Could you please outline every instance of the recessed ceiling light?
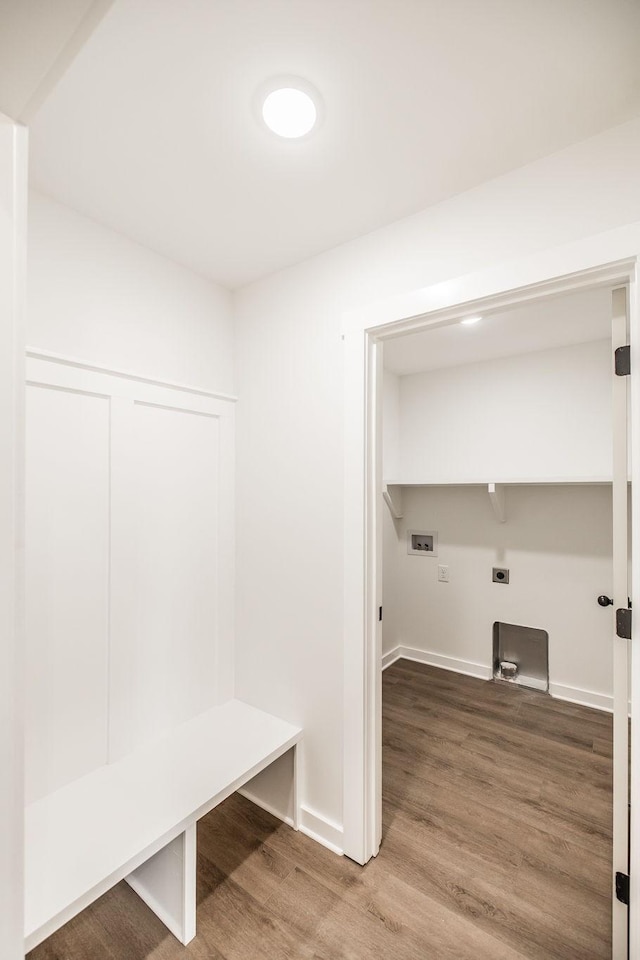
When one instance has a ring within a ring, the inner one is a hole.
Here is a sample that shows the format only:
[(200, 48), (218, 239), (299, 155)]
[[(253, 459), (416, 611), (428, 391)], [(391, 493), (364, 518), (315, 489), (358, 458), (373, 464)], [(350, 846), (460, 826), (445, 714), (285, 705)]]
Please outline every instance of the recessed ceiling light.
[(262, 111), (263, 119), (268, 128), (279, 136), (289, 139), (299, 138), (309, 133), (315, 125), (317, 114), (315, 104), (309, 95), (300, 90), (290, 87), (276, 90), (269, 94), (263, 104)]
[(459, 322), (464, 325), (472, 325), (477, 323), (482, 320), (482, 316), (475, 316), (473, 317), (469, 317)]

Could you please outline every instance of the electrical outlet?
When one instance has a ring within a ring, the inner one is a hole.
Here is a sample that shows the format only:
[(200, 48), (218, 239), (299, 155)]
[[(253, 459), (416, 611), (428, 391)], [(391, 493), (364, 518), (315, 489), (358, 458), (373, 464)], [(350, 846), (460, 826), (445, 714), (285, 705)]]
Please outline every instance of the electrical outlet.
[(438, 582), (449, 582), (449, 565), (439, 564), (438, 567)]

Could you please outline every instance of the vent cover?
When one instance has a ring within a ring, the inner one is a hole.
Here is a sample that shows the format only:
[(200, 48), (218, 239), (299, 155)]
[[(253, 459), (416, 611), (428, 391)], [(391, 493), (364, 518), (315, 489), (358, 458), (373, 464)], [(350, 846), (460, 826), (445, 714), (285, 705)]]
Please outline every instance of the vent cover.
[[(548, 634), (545, 630), (507, 623), (495, 622), (493, 626), (493, 676), (495, 680), (514, 683), (524, 686), (548, 692), (549, 688), (548, 653)], [(514, 669), (504, 670), (503, 664), (510, 664)]]

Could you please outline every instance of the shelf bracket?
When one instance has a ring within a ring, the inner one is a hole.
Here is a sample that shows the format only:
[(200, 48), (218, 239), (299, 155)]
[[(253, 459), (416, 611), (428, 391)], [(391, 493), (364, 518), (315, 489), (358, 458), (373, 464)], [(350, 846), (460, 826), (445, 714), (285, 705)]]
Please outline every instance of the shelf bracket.
[(490, 500), (497, 519), (500, 523), (506, 522), (505, 490), (503, 484), (488, 483), (488, 492)]
[(392, 484), (388, 485), (385, 484), (382, 491), (384, 500), (387, 504), (392, 515), (395, 519), (399, 519), (403, 517), (403, 508), (402, 489), (401, 485)]

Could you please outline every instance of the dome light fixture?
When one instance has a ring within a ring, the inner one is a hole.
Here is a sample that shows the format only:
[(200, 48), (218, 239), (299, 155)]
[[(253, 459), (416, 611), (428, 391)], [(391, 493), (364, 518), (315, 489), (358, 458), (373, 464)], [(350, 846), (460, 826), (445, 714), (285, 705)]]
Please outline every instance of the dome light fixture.
[(262, 107), (262, 115), (265, 123), (270, 130), (279, 136), (289, 139), (296, 139), (309, 133), (315, 125), (317, 116), (316, 106), (310, 96), (304, 92), (292, 87), (285, 87), (274, 91), (267, 96)]
[(286, 76), (273, 78), (261, 86), (257, 92), (254, 104), (255, 111), (261, 121), (271, 132), (284, 139), (293, 140), (305, 138), (317, 127), (322, 115), (322, 101), (318, 93), (312, 85), (301, 78)]

